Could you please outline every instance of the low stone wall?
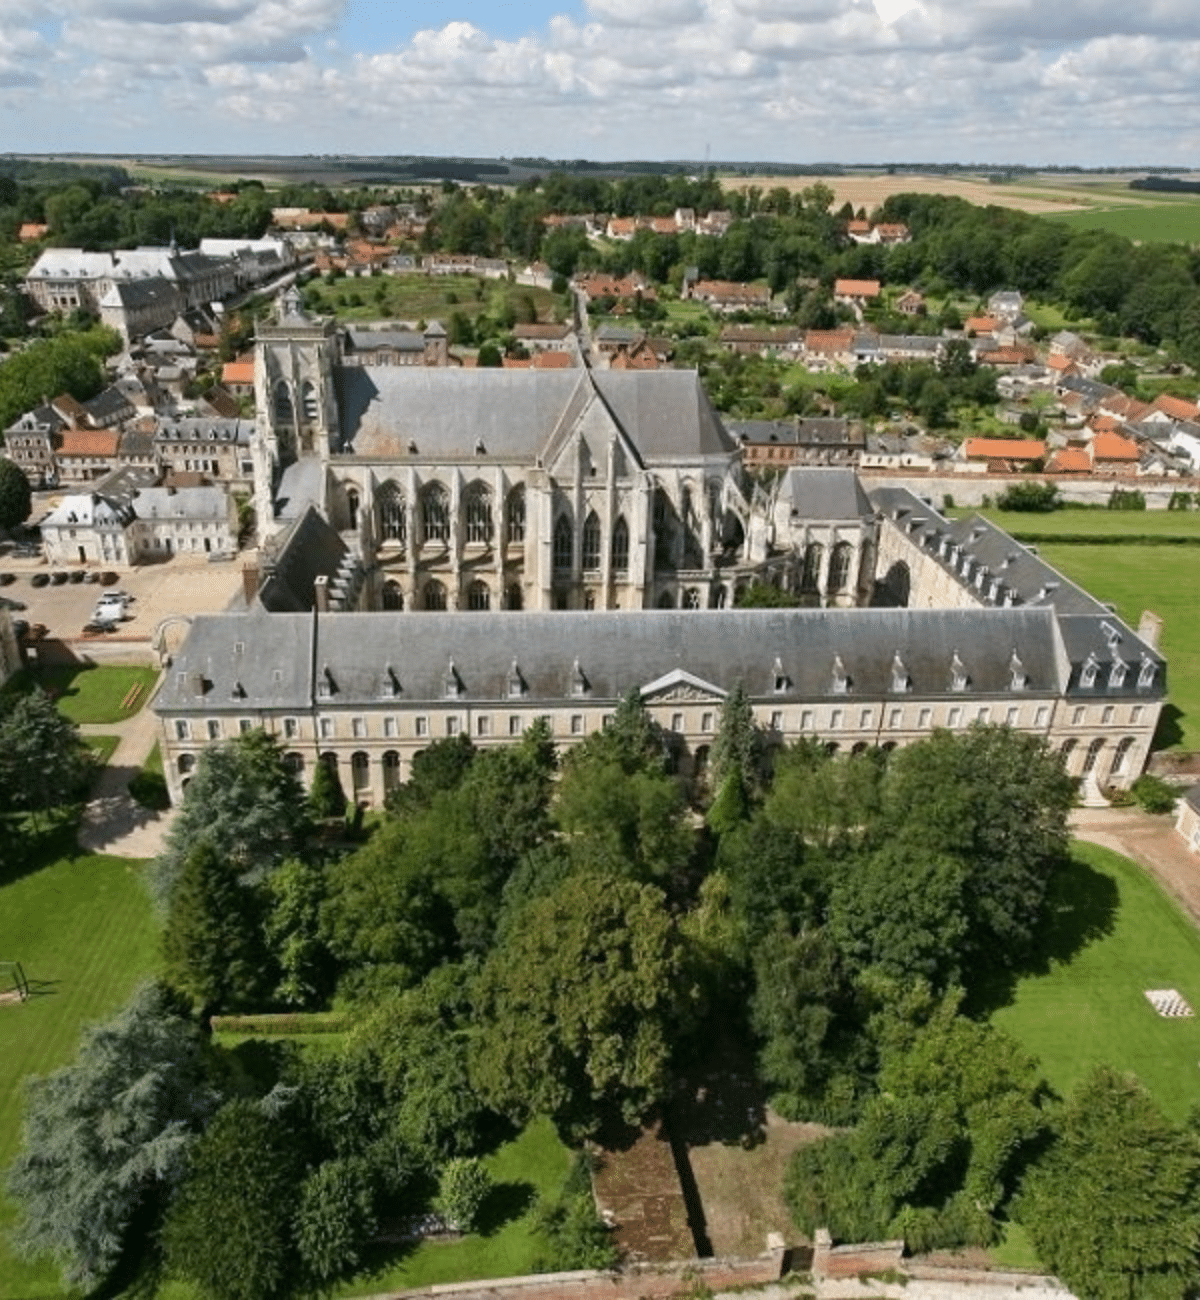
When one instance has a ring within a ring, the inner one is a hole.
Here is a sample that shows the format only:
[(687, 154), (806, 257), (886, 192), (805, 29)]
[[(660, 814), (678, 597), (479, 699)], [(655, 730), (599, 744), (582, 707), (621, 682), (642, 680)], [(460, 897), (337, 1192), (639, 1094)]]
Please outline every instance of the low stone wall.
[(811, 1271), (815, 1280), (857, 1277), (861, 1275), (892, 1273), (898, 1272), (902, 1264), (905, 1248), (903, 1239), (880, 1242), (851, 1244), (834, 1247), (828, 1229), (818, 1229), (815, 1235)]
[(928, 474), (899, 470), (860, 469), (859, 474), (867, 491), (877, 487), (904, 487), (918, 496), (931, 500), (936, 509), (941, 510), (944, 496), (949, 495), (958, 507), (981, 507), (985, 496), (993, 501), (1014, 483), (1049, 482), (1057, 485), (1062, 499), (1070, 504), (1106, 506), (1115, 489), (1142, 492), (1148, 509), (1166, 509), (1173, 494), (1181, 491), (1194, 492), (1200, 489), (1198, 479), (1167, 479), (1123, 477), (1094, 478), (1090, 476), (1025, 473), (1007, 475), (968, 473), (940, 473)]

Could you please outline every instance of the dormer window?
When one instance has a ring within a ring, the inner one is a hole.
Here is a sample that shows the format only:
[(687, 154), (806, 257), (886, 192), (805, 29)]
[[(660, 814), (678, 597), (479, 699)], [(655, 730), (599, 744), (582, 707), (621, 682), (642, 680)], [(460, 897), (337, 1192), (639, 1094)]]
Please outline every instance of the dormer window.
[(1081, 669), (1080, 684), (1082, 688), (1089, 689), (1095, 687), (1099, 666), (1098, 661), (1094, 653), (1090, 652)]
[(579, 660), (575, 659), (572, 666), (571, 679), (571, 694), (575, 697), (580, 697), (586, 695), (590, 689), (590, 685), (579, 664)]
[(1123, 686), (1127, 671), (1127, 666), (1124, 661), (1118, 658), (1114, 658), (1111, 663), (1108, 680), (1109, 689), (1118, 689)]
[(894, 654), (891, 666), (891, 693), (907, 693), (911, 687), (911, 678), (898, 650)]
[(1024, 669), (1022, 661), (1014, 650), (1010, 658), (1008, 669), (1010, 677), (1010, 690), (1019, 691), (1026, 689), (1028, 682), (1028, 677)]
[(786, 692), (790, 687), (791, 681), (784, 669), (780, 658), (776, 657), (772, 668), (773, 690), (777, 694)]
[(402, 694), (402, 688), (397, 675), (393, 666), (389, 663), (385, 668), (381, 688), (381, 695), (394, 698)]
[(517, 661), (513, 659), (506, 681), (506, 693), (509, 698), (520, 698), (526, 693), (526, 684), (520, 671)]
[(1154, 685), (1157, 673), (1157, 664), (1149, 656), (1143, 655), (1141, 661), (1141, 666), (1138, 678), (1138, 689), (1148, 689)]
[(240, 681), (235, 681), (231, 689), (231, 699), (246, 699), (246, 691), (243, 685)]
[(319, 698), (331, 698), (337, 691), (336, 683), (329, 665), (325, 663), (317, 682), (317, 694)]
[(832, 691), (836, 694), (844, 694), (849, 691), (850, 681), (839, 653), (834, 659), (832, 670)]
[(457, 698), (462, 694), (463, 686), (453, 659), (450, 659), (443, 681), (443, 690), (445, 698)]
[(967, 670), (956, 650), (952, 655), (950, 689), (955, 692), (962, 692), (967, 689), (969, 682)]

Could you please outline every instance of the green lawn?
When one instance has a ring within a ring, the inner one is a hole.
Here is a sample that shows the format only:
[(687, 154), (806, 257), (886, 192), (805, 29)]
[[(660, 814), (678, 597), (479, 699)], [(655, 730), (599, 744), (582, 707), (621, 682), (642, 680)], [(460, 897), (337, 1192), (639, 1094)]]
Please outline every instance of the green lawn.
[[(0, 859), (0, 958), (21, 961), (34, 993), (26, 1003), (0, 1008), (0, 1168), (8, 1164), (19, 1149), (23, 1078), (52, 1070), (74, 1058), (82, 1025), (106, 1018), (126, 1001), (137, 982), (156, 969), (158, 933), (147, 893), (139, 877), (142, 863), (124, 859), (78, 854), (73, 851), (21, 876)], [(0, 1198), (0, 1300), (39, 1300), (62, 1295), (56, 1270), (48, 1264), (28, 1265), (11, 1257), (4, 1239), (14, 1208)], [(73, 837), (73, 826), (63, 835)]]
[(1112, 603), (1123, 620), (1136, 629), (1143, 610), (1150, 609), (1164, 619), (1161, 649), (1167, 660), (1167, 714), (1156, 741), (1159, 747), (1200, 751), (1200, 584), (1196, 577), (1200, 554), (1193, 546), (1077, 545), (1039, 543), (1039, 553), (1052, 565), (1101, 600)]
[(129, 783), (128, 789), (132, 798), (142, 806), (152, 810), (165, 810), (171, 805), (166, 783), (159, 743), (156, 741), (140, 770)]
[(1099, 538), (1141, 536), (1190, 539), (1200, 545), (1200, 510), (1117, 510), (1073, 508), (1069, 507), (1045, 513), (1006, 511), (987, 509), (979, 511), (964, 509), (953, 512), (959, 517), (979, 513), (1019, 539), (1048, 540), (1065, 535), (1093, 535)]
[(1200, 198), (1137, 207), (1103, 208), (1075, 212), (1047, 214), (1049, 219), (1085, 229), (1100, 229), (1143, 242), (1173, 242), (1194, 243), (1200, 241)]
[(532, 301), (538, 320), (552, 322), (557, 312), (565, 310), (562, 299), (543, 289), (473, 276), (382, 275), (369, 278), (342, 278), (329, 285), (320, 279), (309, 282), (304, 290), (306, 300), (315, 298), (314, 310), (347, 321), (375, 320), (405, 322), (439, 320), (445, 325), (453, 312), (460, 312), (472, 319), (484, 312), (495, 315), (507, 305), (515, 305), (526, 298)]
[(1158, 1016), (1144, 996), (1144, 990), (1174, 988), (1200, 1011), (1200, 931), (1136, 864), (1106, 849), (1076, 842), (1070, 870), (1059, 879), (1051, 895), (1051, 922), (1042, 938), (1042, 971), (1019, 978), (1010, 1002), (993, 1013), (994, 1024), (1016, 1037), (1041, 1062), (1046, 1078), (1065, 1097), (1095, 1064), (1105, 1064), (1137, 1074), (1169, 1116), (1181, 1122), (1200, 1098), (1200, 1018), (1169, 1019)]
[(538, 1196), (555, 1197), (567, 1175), (571, 1157), (548, 1120), (542, 1119), (532, 1122), (516, 1139), (505, 1144), (485, 1161), (497, 1185), (483, 1215), (493, 1212), (499, 1223), (487, 1234), (473, 1233), (454, 1243), (424, 1243), (404, 1253), (402, 1259), (367, 1272), (338, 1288), (334, 1294), (345, 1297), (461, 1281), (528, 1274), (543, 1246), (534, 1231), (533, 1216)]
[(99, 768), (107, 764), (120, 741), (120, 737), (107, 735), (91, 735), (84, 737), (84, 742), (92, 753), (93, 758)]
[[(159, 675), (156, 669), (147, 667), (73, 665), (44, 668), (31, 672), (27, 670), (16, 675), (5, 689), (21, 690), (39, 686), (55, 697), (62, 713), (73, 721), (88, 724), (109, 724), (121, 721), (136, 714), (149, 699)], [(134, 685), (140, 685), (141, 689), (130, 707), (122, 707)]]

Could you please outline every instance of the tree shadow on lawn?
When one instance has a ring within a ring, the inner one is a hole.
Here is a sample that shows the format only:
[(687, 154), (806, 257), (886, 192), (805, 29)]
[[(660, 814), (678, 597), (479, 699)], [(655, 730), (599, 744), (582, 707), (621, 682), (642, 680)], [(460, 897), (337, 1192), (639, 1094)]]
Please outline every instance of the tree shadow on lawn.
[(538, 1194), (533, 1184), (523, 1180), (495, 1184), (488, 1193), (477, 1215), (475, 1231), (483, 1237), (491, 1236), (507, 1224), (523, 1216), (533, 1205)]
[(1155, 752), (1181, 744), (1184, 738), (1182, 723), (1184, 713), (1175, 704), (1165, 704), (1160, 712), (1151, 748)]
[(81, 808), (77, 805), (37, 815), (37, 821), (25, 816), (0, 818), (0, 888), (14, 883), (64, 858), (75, 859), (90, 855), (79, 848), (76, 841)]
[(1049, 974), (1056, 965), (1067, 964), (1086, 947), (1112, 933), (1119, 905), (1119, 891), (1115, 881), (1082, 861), (1069, 856), (1057, 869), (1049, 884), (1041, 921), (1028, 956), (1011, 965), (989, 964), (980, 968), (976, 977), (970, 980), (965, 1009), (968, 1015), (983, 1017), (1015, 1001), (1017, 985), (1024, 977)]

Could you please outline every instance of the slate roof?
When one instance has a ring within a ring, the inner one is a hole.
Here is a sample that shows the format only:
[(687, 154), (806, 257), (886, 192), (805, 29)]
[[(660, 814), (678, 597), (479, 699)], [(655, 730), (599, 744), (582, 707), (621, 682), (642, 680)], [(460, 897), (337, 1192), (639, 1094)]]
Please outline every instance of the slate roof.
[(345, 331), (353, 352), (370, 351), (384, 348), (399, 351), (414, 351), (423, 352), (425, 345), (425, 339), (423, 334), (414, 330), (368, 330), (351, 328)]
[(125, 394), (115, 385), (111, 385), (82, 405), (88, 417), (100, 424), (106, 424), (129, 418), (135, 414), (135, 409)]
[(687, 456), (732, 454), (736, 448), (693, 371), (590, 372), (579, 370), (442, 369), (438, 368), (345, 366), (336, 371), (344, 451), (361, 456), (400, 459), (412, 455), (428, 458), (533, 461), (558, 429), (566, 427), (597, 397), (647, 461)]
[(145, 488), (135, 495), (132, 504), (138, 518), (144, 520), (172, 520), (181, 521), (226, 520), (229, 516), (229, 498), (222, 487), (197, 486), (176, 489), (160, 488)]
[(63, 527), (80, 526), (84, 527), (121, 528), (133, 518), (133, 512), (128, 506), (97, 493), (64, 495), (58, 506), (47, 514), (40, 522), (39, 527)]
[[(954, 697), (1011, 692), (1015, 698), (1056, 695), (1064, 684), (1065, 660), (1053, 611), (1046, 609), (964, 610), (796, 609), (789, 610), (466, 613), (227, 614), (198, 616), (154, 704), (158, 713), (311, 708), (327, 665), (337, 706), (376, 704), (383, 698), (455, 707), (508, 701), (508, 679), (515, 660), (531, 701), (614, 702), (630, 691), (682, 671), (724, 693), (740, 680), (752, 698), (783, 703), (844, 697), (853, 700)], [(968, 674), (967, 690), (951, 691), (952, 665), (956, 655)], [(899, 655), (909, 690), (895, 693), (893, 667)], [(1024, 668), (1025, 688), (1012, 691), (1014, 652)], [(451, 671), (461, 694), (449, 698), (446, 685)], [(839, 669), (848, 681), (844, 692), (835, 688)]]
[(279, 549), (258, 594), (258, 600), (264, 610), (277, 614), (309, 611), (313, 608), (315, 583), (318, 575), (332, 580), (341, 568), (348, 554), (348, 548), (338, 533), (316, 508), (309, 506), (279, 541)]
[(115, 281), (100, 299), (100, 307), (121, 307), (132, 310), (154, 306), (164, 301), (174, 304), (177, 292), (174, 286), (161, 276), (152, 276), (144, 279)]
[(752, 445), (788, 444), (809, 446), (836, 447), (846, 446), (861, 447), (865, 445), (865, 435), (859, 430), (852, 430), (847, 419), (843, 417), (797, 417), (790, 420), (754, 420), (728, 421), (727, 428), (734, 436)]
[(189, 417), (161, 421), (155, 435), (156, 439), (165, 442), (181, 442), (194, 443), (199, 442), (249, 444), (253, 428), (253, 420)]
[(800, 518), (816, 520), (859, 520), (873, 515), (874, 508), (863, 489), (855, 470), (842, 468), (790, 467), (785, 475), (780, 490), (780, 498), (789, 501), (792, 514)]

